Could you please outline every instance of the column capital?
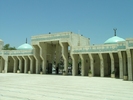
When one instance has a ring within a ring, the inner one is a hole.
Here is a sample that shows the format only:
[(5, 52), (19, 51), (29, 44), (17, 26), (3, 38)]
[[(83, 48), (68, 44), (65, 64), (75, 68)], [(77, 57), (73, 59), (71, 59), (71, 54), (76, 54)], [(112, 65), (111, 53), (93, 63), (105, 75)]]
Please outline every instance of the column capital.
[(23, 57), (21, 56), (17, 56), (17, 57), (20, 61)]
[(111, 61), (112, 60), (114, 60), (113, 53), (109, 53)]
[(28, 58), (28, 56), (22, 56), (24, 60), (27, 60)]
[(88, 54), (90, 59), (93, 60), (92, 54), (88, 53), (90, 54)]
[(102, 53), (98, 53), (100, 60), (104, 60), (103, 59)]
[(81, 59), (82, 60), (83, 60), (83, 56), (84, 55), (80, 54), (79, 55)]
[(17, 60), (17, 56), (13, 56), (11, 57), (15, 60)]

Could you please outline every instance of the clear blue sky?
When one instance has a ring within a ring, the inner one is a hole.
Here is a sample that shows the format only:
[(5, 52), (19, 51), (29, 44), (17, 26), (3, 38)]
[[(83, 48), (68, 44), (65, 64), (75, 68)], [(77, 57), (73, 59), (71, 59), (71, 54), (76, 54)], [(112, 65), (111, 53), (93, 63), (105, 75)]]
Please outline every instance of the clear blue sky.
[(106, 40), (114, 35), (113, 28), (117, 28), (117, 36), (124, 38), (129, 38), (133, 37), (133, 0), (0, 0), (0, 39), (2, 39), (6, 45), (6, 43), (8, 43), (12, 46), (18, 47), (20, 45), (24, 43), (25, 43), (25, 39), (27, 36), (28, 40), (28, 43), (30, 43), (31, 36), (41, 34), (45, 34), (49, 32), (54, 33), (58, 32), (71, 31), (75, 33), (79, 33), (86, 37), (90, 38), (91, 40), (91, 44), (103, 44), (105, 40)]

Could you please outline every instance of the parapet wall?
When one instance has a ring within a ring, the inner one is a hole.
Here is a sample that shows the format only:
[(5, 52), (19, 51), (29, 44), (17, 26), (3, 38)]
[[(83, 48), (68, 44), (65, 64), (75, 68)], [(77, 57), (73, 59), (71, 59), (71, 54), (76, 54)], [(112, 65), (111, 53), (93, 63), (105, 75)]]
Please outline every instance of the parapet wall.
[(88, 46), (90, 43), (89, 39), (80, 35), (81, 34), (76, 34), (72, 32), (59, 32), (61, 33), (57, 33), (45, 34), (34, 36), (31, 37), (31, 41), (32, 45), (38, 45), (40, 41), (41, 42), (47, 42), (54, 41), (52, 42), (57, 41), (62, 42), (66, 42), (71, 46), (82, 46), (80, 45), (84, 46)]
[(76, 46), (72, 48), (72, 52), (70, 53), (74, 54), (78, 54), (93, 53), (104, 53), (113, 52), (124, 51), (128, 49), (133, 49), (133, 38), (131, 39), (126, 39), (126, 41), (124, 42), (119, 42), (115, 44), (105, 44), (99, 45), (85, 46)]

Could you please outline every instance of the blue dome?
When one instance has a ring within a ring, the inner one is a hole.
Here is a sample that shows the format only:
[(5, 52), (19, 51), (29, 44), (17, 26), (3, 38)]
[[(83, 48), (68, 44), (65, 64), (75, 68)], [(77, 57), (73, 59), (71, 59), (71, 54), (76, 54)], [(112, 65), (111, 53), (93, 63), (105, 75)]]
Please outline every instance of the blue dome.
[(26, 43), (22, 45), (21, 45), (16, 49), (20, 50), (32, 50), (34, 48), (32, 46)]
[(106, 44), (116, 44), (114, 43), (125, 41), (124, 39), (117, 36), (114, 36), (110, 38), (103, 43)]

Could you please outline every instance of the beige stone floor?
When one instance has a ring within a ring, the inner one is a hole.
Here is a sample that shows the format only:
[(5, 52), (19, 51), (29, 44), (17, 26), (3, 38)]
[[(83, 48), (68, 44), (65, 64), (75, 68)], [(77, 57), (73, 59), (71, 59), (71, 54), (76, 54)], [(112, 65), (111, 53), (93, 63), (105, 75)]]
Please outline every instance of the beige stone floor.
[(75, 76), (47, 75), (27, 74), (19, 74), (7, 73), (9, 74), (0, 73), (0, 100), (133, 100), (133, 81), (124, 81), (120, 79), (105, 78), (97, 77), (91, 77)]

